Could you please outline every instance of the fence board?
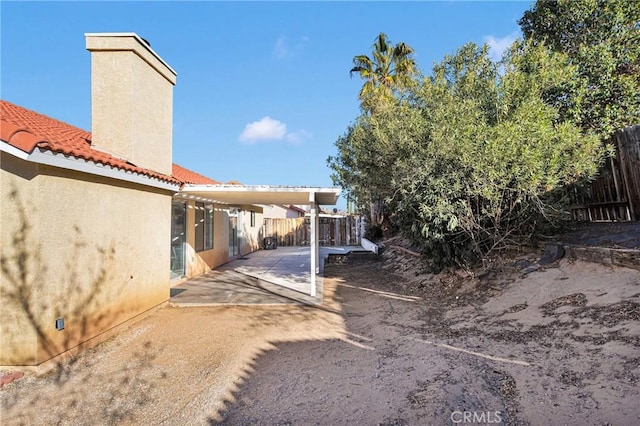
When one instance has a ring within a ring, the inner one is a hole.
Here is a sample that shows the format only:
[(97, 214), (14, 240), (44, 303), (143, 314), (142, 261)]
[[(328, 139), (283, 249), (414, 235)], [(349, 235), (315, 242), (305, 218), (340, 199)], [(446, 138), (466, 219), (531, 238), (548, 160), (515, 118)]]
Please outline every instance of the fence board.
[[(319, 245), (325, 246), (360, 245), (361, 230), (361, 216), (347, 216), (345, 217), (320, 217), (318, 230), (319, 236)], [(264, 218), (263, 231), (264, 237), (276, 237), (279, 246), (308, 246), (310, 243), (310, 219), (306, 217), (304, 218), (289, 218), (285, 219), (281, 218), (276, 219), (268, 218)]]
[(632, 217), (636, 220), (640, 220), (640, 124), (634, 126), (628, 127), (615, 134), (616, 141), (616, 145), (618, 149), (624, 183), (626, 190)]
[(616, 155), (608, 159), (602, 167), (598, 176), (591, 184), (586, 194), (580, 194), (576, 191), (573, 195), (574, 203), (571, 209), (573, 220), (596, 221), (623, 221), (640, 220), (640, 125), (634, 125), (613, 134), (611, 141), (615, 147)]

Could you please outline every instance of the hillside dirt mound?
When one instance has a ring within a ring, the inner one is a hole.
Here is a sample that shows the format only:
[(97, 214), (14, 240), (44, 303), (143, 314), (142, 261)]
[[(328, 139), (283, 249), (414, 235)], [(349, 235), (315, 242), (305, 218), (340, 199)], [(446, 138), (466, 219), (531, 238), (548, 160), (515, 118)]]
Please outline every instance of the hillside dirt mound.
[[(380, 425), (457, 424), (467, 416), (482, 424), (637, 424), (640, 420), (640, 309), (640, 271), (564, 259), (543, 266), (525, 277), (522, 269), (542, 256), (539, 250), (514, 252), (468, 271), (450, 269), (438, 274), (428, 274), (415, 247), (398, 238), (385, 241), (383, 253), (377, 260), (359, 254), (328, 265), (326, 275), (335, 281), (349, 335), (364, 351), (342, 344), (288, 345), (260, 360), (258, 372), (241, 391), (242, 399), (229, 408), (224, 424), (250, 424), (263, 419), (264, 413), (270, 413), (273, 424), (376, 424)], [(274, 415), (271, 407), (283, 404), (281, 413)]]

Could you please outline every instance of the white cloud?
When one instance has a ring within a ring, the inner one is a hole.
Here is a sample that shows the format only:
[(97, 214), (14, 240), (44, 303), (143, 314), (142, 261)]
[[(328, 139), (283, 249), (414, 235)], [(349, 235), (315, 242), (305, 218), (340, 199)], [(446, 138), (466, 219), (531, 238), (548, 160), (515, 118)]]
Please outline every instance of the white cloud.
[(283, 59), (294, 55), (304, 50), (305, 45), (309, 40), (309, 38), (305, 36), (300, 38), (297, 43), (291, 44), (286, 36), (282, 35), (276, 41), (274, 45), (273, 52), (273, 56), (279, 59)]
[(240, 142), (246, 142), (253, 143), (265, 140), (281, 140), (286, 134), (286, 124), (266, 116), (261, 119), (247, 124), (244, 129), (239, 138)]
[(288, 132), (286, 124), (278, 120), (265, 116), (259, 120), (247, 124), (239, 137), (240, 142), (251, 144), (267, 141), (284, 141), (293, 144), (300, 144), (311, 135), (304, 130), (293, 132)]
[(501, 38), (495, 37), (490, 35), (484, 38), (485, 43), (489, 46), (489, 55), (491, 59), (495, 62), (501, 61), (503, 55), (515, 40), (519, 37), (519, 33), (517, 31)]

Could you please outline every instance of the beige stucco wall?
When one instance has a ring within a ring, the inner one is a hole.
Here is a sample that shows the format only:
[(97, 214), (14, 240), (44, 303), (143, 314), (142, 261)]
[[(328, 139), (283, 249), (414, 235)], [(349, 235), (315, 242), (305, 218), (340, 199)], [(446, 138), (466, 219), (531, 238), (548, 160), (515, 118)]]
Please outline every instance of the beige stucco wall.
[(287, 210), (281, 206), (277, 205), (264, 205), (263, 207), (264, 215), (265, 217), (270, 218), (286, 218)]
[[(263, 209), (258, 206), (243, 206), (241, 214), (242, 216), (241, 223), (243, 240), (242, 238), (241, 250), (241, 254), (244, 255), (260, 249), (262, 240), (264, 236), (262, 228), (263, 222)], [(250, 216), (250, 212), (251, 210), (255, 211), (255, 223), (253, 227), (251, 227)]]
[(278, 205), (263, 205), (264, 218), (293, 218), (304, 217), (304, 213), (300, 212)]
[[(36, 365), (166, 301), (169, 296), (169, 276), (171, 195), (167, 192), (124, 182), (46, 166), (35, 165), (2, 153), (0, 178), (2, 258), (7, 268), (3, 268), (1, 286), (0, 365)], [(55, 320), (60, 317), (65, 319), (65, 330), (55, 330)], [(23, 267), (16, 261), (19, 254), (26, 255)]]

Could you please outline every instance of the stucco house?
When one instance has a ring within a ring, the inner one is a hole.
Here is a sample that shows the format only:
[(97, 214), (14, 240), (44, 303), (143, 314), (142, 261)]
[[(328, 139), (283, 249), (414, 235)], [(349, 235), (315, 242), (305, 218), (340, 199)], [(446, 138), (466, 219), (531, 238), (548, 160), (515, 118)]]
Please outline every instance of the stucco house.
[(38, 365), (65, 352), (91, 343), (92, 339), (166, 302), (170, 284), (167, 268), (170, 261), (171, 201), (182, 183), (172, 175), (172, 141), (173, 89), (177, 74), (144, 41), (134, 34), (86, 34), (86, 47), (92, 53), (92, 133), (7, 102), (1, 104), (0, 180), (2, 261), (1, 302), (3, 320), (0, 327), (0, 365)]
[(260, 248), (263, 217), (262, 204), (309, 204), (312, 228), (311, 261), (311, 294), (315, 295), (319, 258), (316, 215), (319, 204), (335, 204), (340, 192), (338, 188), (249, 186), (233, 182), (223, 184), (172, 162), (173, 90), (177, 73), (135, 33), (85, 34), (87, 50), (91, 53), (91, 132), (0, 99), (0, 239), (1, 247), (0, 314), (0, 366), (29, 366), (45, 369), (64, 358), (105, 340), (131, 321), (135, 321), (167, 303), (171, 286)]
[(197, 275), (258, 248), (262, 209), (250, 204), (225, 204), (206, 197), (182, 195), (180, 189), (186, 184), (218, 184), (214, 180), (172, 163), (173, 86), (177, 75), (137, 34), (115, 34), (86, 34), (86, 44), (92, 59), (92, 128), (90, 132), (5, 101), (0, 101), (0, 181), (2, 264), (0, 287), (0, 305), (3, 318), (0, 327), (0, 365), (36, 366), (62, 354), (71, 354), (108, 337), (122, 325), (168, 302), (171, 283)]

